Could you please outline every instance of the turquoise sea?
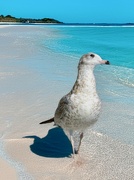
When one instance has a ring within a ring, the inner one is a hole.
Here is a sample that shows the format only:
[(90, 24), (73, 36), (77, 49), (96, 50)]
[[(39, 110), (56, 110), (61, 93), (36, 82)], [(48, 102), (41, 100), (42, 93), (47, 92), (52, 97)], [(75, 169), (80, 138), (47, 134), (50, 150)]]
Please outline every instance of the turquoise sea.
[[(120, 26), (83, 26), (67, 26), (61, 25), (63, 26), (52, 26), (51, 29), (54, 32), (55, 36), (47, 39), (42, 40), (42, 45), (44, 42), (44, 46), (49, 48), (50, 51), (68, 56), (69, 62), (68, 60), (68, 64), (74, 62), (78, 62), (78, 61), (82, 54), (89, 52), (94, 52), (100, 55), (104, 59), (110, 60), (111, 66), (109, 67), (97, 67), (97, 71), (101, 71), (102, 75), (108, 78), (114, 82), (119, 82), (117, 83), (125, 87), (123, 89), (127, 88), (131, 89), (132, 93), (128, 94), (130, 101), (134, 101), (133, 91), (134, 83), (134, 53), (133, 55), (134, 49), (134, 27), (128, 26), (124, 27)], [(127, 96), (125, 92), (116, 91), (116, 95), (122, 93), (123, 96)], [(114, 92), (115, 88), (110, 84), (111, 88), (109, 89)]]
[(53, 50), (54, 50), (61, 53), (67, 54), (78, 57), (82, 54), (91, 51), (91, 52), (95, 52), (99, 54), (103, 57), (108, 57), (113, 65), (118, 66), (126, 67), (130, 68), (134, 68), (133, 46), (134, 40), (134, 27), (119, 27), (121, 26), (115, 27), (117, 26), (109, 27), (102, 27), (96, 26), (98, 27), (86, 26), (62, 26), (58, 27), (53, 27), (53, 29), (57, 30), (57, 36), (58, 36), (55, 40), (49, 41), (47, 45)]

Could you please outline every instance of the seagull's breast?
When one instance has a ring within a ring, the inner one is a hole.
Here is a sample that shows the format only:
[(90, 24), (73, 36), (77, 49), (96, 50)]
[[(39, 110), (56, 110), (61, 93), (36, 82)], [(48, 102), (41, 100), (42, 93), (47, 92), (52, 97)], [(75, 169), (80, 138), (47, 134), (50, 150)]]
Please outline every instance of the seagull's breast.
[(73, 97), (72, 98), (75, 105), (75, 108), (74, 109), (77, 113), (78, 119), (81, 119), (82, 122), (87, 122), (91, 123), (95, 121), (98, 117), (100, 113), (101, 105), (101, 104), (100, 100), (97, 94), (92, 95), (88, 95), (84, 94), (82, 96), (81, 94), (79, 98), (79, 96)]
[(55, 114), (55, 123), (63, 128), (67, 129), (71, 129), (70, 128), (78, 130), (79, 129), (84, 129), (93, 124), (96, 122), (100, 113), (101, 103), (97, 94), (95, 94), (92, 96), (91, 96), (84, 94), (80, 94), (74, 95), (76, 94), (71, 94), (69, 95), (64, 97), (64, 101), (62, 98), (61, 102), (60, 102)]

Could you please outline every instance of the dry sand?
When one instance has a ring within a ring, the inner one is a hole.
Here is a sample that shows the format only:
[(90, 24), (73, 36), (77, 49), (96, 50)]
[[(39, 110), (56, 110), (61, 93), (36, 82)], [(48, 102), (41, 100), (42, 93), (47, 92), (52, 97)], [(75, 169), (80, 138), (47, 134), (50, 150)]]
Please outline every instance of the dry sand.
[[(10, 161), (5, 162), (4, 160), (0, 160), (0, 165), (3, 169), (3, 171), (0, 175), (0, 179), (4, 180), (9, 177), (14, 180), (19, 174), (19, 179), (51, 180), (59, 179), (60, 180), (64, 179), (69, 180), (116, 180), (114, 179), (123, 180), (132, 180), (134, 176), (134, 149), (133, 145), (128, 145), (95, 130), (88, 130), (85, 134), (80, 151), (80, 155), (77, 155), (74, 159), (69, 157), (72, 152), (70, 143), (63, 131), (59, 128), (52, 125), (54, 124), (39, 125), (40, 122), (53, 116), (54, 111), (61, 96), (66, 93), (66, 88), (60, 88), (58, 82), (50, 82), (39, 74), (23, 64), (11, 59), (6, 58), (6, 63), (5, 60), (0, 59), (2, 65), (0, 68), (0, 115), (0, 122), (2, 125), (0, 128), (0, 133), (2, 141), (4, 141), (5, 152), (7, 153), (7, 157), (10, 157)], [(127, 106), (115, 103), (103, 102), (103, 111), (99, 123), (103, 128), (103, 123), (107, 118), (111, 123), (115, 115), (124, 117), (122, 107), (127, 108)], [(26, 32), (29, 27), (24, 27)]]

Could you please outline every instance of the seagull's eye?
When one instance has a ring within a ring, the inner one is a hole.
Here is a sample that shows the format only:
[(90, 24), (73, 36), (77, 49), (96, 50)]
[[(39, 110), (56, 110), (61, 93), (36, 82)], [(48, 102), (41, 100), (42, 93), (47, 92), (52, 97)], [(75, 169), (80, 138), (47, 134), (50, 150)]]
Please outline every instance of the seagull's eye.
[(93, 59), (95, 56), (94, 54), (90, 54), (90, 55)]

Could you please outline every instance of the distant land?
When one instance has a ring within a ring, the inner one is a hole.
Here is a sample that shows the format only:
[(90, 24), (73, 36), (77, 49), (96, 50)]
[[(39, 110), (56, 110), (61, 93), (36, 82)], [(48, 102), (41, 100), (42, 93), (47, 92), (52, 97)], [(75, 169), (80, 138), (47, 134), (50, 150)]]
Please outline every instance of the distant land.
[(45, 18), (39, 19), (25, 18), (17, 18), (10, 15), (4, 16), (5, 15), (0, 15), (0, 22), (14, 22), (18, 23), (16, 22), (21, 23), (59, 23), (57, 24), (61, 23), (59, 24), (63, 23), (59, 21), (51, 18)]
[(30, 24), (35, 23), (44, 23), (48, 24), (47, 23), (51, 24), (55, 23), (56, 24), (71, 25), (81, 25), (96, 26), (134, 26), (134, 23), (64, 23), (52, 18), (44, 18), (40, 19), (30, 18), (17, 18), (10, 15), (5, 15), (7, 16), (1, 15), (0, 16), (0, 24), (9, 23), (24, 23), (28, 24), (32, 23)]

